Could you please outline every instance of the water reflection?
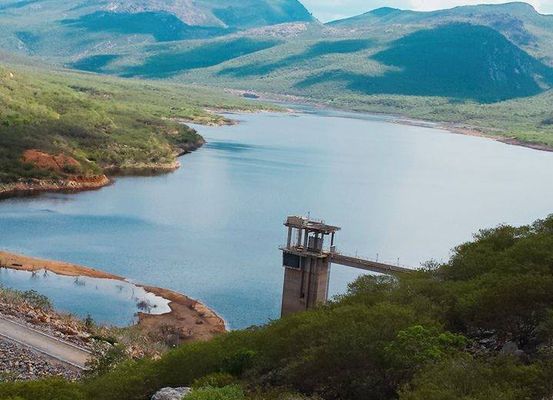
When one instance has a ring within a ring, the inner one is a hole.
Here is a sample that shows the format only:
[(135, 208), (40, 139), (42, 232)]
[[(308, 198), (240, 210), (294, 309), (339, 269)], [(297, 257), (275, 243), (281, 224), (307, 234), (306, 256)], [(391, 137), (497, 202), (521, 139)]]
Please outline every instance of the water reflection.
[(48, 297), (52, 302), (56, 309), (76, 315), (82, 318), (90, 315), (97, 323), (118, 326), (126, 326), (137, 322), (136, 312), (142, 312), (156, 314), (162, 314), (170, 311), (167, 300), (148, 292), (132, 283), (108, 279), (100, 279), (84, 277), (70, 277), (62, 276), (43, 270), (32, 272), (11, 270), (3, 268), (0, 271), (0, 284), (5, 287), (16, 288), (22, 291), (33, 290)]

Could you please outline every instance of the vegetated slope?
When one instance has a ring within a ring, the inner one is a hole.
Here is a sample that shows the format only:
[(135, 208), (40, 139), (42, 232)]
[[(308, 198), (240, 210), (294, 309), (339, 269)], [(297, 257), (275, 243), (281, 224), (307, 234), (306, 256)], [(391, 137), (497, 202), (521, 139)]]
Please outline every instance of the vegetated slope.
[[(322, 85), (328, 96), (349, 93), (447, 97), (455, 99), (488, 102), (534, 95), (547, 90), (552, 82), (550, 68), (535, 56), (548, 53), (547, 41), (540, 40), (553, 34), (553, 18), (539, 14), (529, 5), (522, 3), (488, 6), (461, 7), (429, 13), (412, 12), (386, 8), (324, 26), (314, 23), (295, 28), (262, 29), (238, 32), (243, 29), (293, 21), (309, 22), (314, 20), (296, 0), (265, 0), (257, 3), (232, 1), (146, 0), (131, 2), (125, 0), (80, 2), (40, 1), (9, 3), (0, 12), (0, 23), (4, 14), (8, 29), (33, 16), (29, 29), (13, 31), (18, 40), (37, 54), (57, 54), (68, 66), (88, 71), (153, 78), (176, 78), (181, 80), (291, 94), (310, 95), (323, 90), (314, 86)], [(50, 47), (71, 40), (71, 54)], [(63, 18), (37, 20), (38, 15), (50, 16), (56, 10), (64, 10)]]
[(496, 138), (507, 143), (520, 144), (540, 149), (553, 149), (553, 111), (551, 107), (553, 103), (553, 89), (538, 95), (527, 98), (516, 99), (490, 104), (481, 104), (474, 102), (462, 102), (440, 97), (401, 96), (397, 95), (378, 95), (368, 96), (361, 94), (344, 93), (334, 96), (330, 99), (324, 99), (324, 94), (315, 94), (320, 101), (329, 106), (363, 112), (374, 112), (392, 115), (406, 116), (423, 121), (431, 121), (444, 124), (446, 128), (450, 128), (462, 132), (473, 132)]
[(553, 216), (532, 225), (517, 228), (505, 226), (479, 232), (473, 241), (457, 247), (450, 261), (442, 265), (430, 262), (424, 270), (397, 278), (364, 276), (350, 285), (348, 293), (319, 309), (286, 317), (262, 327), (228, 333), (208, 342), (185, 345), (165, 355), (159, 360), (124, 361), (108, 355), (100, 370), (93, 371), (90, 379), (75, 383), (57, 380), (0, 384), (0, 399), (18, 396), (25, 400), (91, 399), (98, 400), (147, 400), (159, 387), (192, 385), (197, 389), (190, 399), (253, 400), (283, 400), (293, 398), (308, 398), (328, 400), (433, 400), (544, 399), (552, 397), (553, 361), (553, 271), (550, 260), (553, 255)]
[(0, 24), (3, 28), (0, 34), (0, 47), (7, 50), (33, 55), (67, 60), (74, 56), (96, 55), (107, 50), (114, 51), (139, 44), (213, 37), (255, 27), (291, 22), (310, 22), (314, 20), (307, 10), (296, 0), (224, 0), (220, 1), (204, 0), (143, 0), (139, 1), (123, 0), (68, 0), (34, 0), (30, 1), (0, 0)]
[(330, 81), (340, 81), (345, 83), (348, 89), (366, 94), (395, 94), (425, 96), (438, 96), (459, 99), (467, 99), (483, 102), (492, 102), (519, 97), (532, 96), (550, 88), (553, 83), (553, 69), (541, 63), (517, 47), (496, 31), (490, 28), (465, 24), (454, 24), (416, 32), (391, 43), (389, 48), (375, 54), (371, 58), (390, 68), (380, 76), (371, 76), (339, 70), (332, 71), (312, 76), (297, 84), (301, 88)]
[[(196, 47), (180, 49), (171, 49), (161, 52), (155, 52), (152, 56), (148, 57), (142, 65), (128, 68), (121, 75), (128, 77), (137, 76), (151, 78), (162, 78), (171, 76), (189, 70), (201, 68), (206, 68), (278, 45), (280, 42), (274, 39), (258, 39), (247, 37), (238, 37), (240, 38), (223, 39), (206, 43)], [(100, 69), (106, 65), (101, 65)]]
[(138, 171), (173, 169), (177, 154), (196, 148), (203, 143), (201, 138), (195, 131), (175, 121), (181, 119), (198, 122), (215, 123), (223, 122), (223, 118), (203, 112), (203, 107), (251, 107), (244, 102), (216, 92), (203, 89), (99, 77), (68, 72), (48, 72), (6, 65), (0, 68), (0, 183), (18, 182), (24, 178), (43, 179), (63, 178), (69, 176), (88, 176), (100, 174), (106, 171)]
[[(291, 40), (272, 48), (262, 49), (249, 55), (226, 60), (207, 70), (199, 69), (186, 74), (188, 69), (178, 67), (179, 63), (173, 63), (173, 75), (183, 74), (182, 79), (215, 83), (224, 86), (243, 87), (265, 91), (302, 95), (309, 95), (325, 93), (327, 98), (350, 93), (445, 97), (465, 101), (492, 102), (535, 95), (548, 90), (553, 83), (553, 69), (528, 54), (492, 28), (467, 24), (450, 24), (431, 29), (418, 31), (394, 41), (385, 43), (365, 38), (352, 38), (329, 40)], [(134, 67), (130, 71), (140, 71), (140, 67)], [(205, 47), (198, 45), (199, 52)]]
[(421, 12), (388, 8), (377, 9), (358, 16), (328, 23), (327, 26), (341, 31), (358, 34), (369, 34), (381, 37), (397, 38), (421, 29), (454, 23), (468, 23), (486, 26), (496, 30), (534, 56), (553, 66), (553, 16), (539, 14), (531, 5), (521, 2), (490, 5), (463, 6), (450, 9), (427, 12)]

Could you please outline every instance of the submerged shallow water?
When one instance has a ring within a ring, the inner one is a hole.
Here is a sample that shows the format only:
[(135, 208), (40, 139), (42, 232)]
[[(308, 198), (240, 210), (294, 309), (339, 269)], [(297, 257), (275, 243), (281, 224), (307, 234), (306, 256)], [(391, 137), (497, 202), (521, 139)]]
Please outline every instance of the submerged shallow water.
[[(120, 178), (115, 185), (96, 191), (72, 195), (48, 194), (36, 198), (12, 199), (0, 203), (0, 248), (33, 256), (61, 260), (94, 267), (144, 283), (176, 290), (203, 301), (226, 319), (232, 328), (240, 328), (278, 317), (283, 274), (278, 246), (285, 241), (284, 219), (287, 215), (308, 214), (344, 228), (337, 236), (338, 249), (354, 254), (415, 266), (429, 259), (447, 259), (453, 246), (470, 239), (477, 230), (502, 223), (525, 224), (551, 213), (553, 193), (553, 154), (503, 144), (482, 138), (462, 136), (435, 129), (399, 125), (382, 118), (330, 112), (306, 114), (283, 114), (269, 113), (233, 116), (243, 123), (230, 127), (197, 127), (209, 142), (204, 148), (183, 158), (181, 170), (166, 176)], [(360, 272), (342, 267), (333, 267), (331, 293), (341, 293)], [(70, 291), (51, 292), (57, 303), (70, 310), (77, 306)], [(103, 302), (90, 301), (86, 307), (92, 315), (105, 312)]]
[(96, 323), (118, 326), (126, 326), (136, 323), (138, 319), (135, 313), (140, 312), (152, 314), (162, 314), (170, 312), (169, 301), (146, 291), (132, 283), (109, 279), (102, 279), (83, 277), (69, 277), (57, 275), (44, 270), (33, 273), (25, 271), (17, 271), (1, 268), (0, 273), (0, 281), (3, 286), (25, 291), (33, 290), (47, 296), (53, 303), (54, 307), (84, 318), (90, 314)]

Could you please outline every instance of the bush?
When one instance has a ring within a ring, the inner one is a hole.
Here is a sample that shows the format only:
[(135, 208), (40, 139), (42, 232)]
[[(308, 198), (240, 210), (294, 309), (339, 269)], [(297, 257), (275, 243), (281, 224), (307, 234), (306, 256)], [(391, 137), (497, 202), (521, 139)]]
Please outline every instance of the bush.
[(86, 398), (83, 392), (78, 384), (67, 382), (60, 379), (48, 379), (45, 380), (30, 382), (5, 383), (0, 386), (0, 399), (10, 398), (11, 397), (20, 398), (26, 400), (85, 400)]
[(252, 350), (242, 349), (228, 357), (223, 360), (222, 371), (229, 374), (236, 376), (243, 375), (244, 371), (252, 367), (256, 353)]
[(221, 388), (209, 387), (194, 390), (191, 394), (186, 397), (186, 400), (245, 400), (245, 396), (243, 390), (238, 386), (235, 385), (231, 386), (226, 386)]
[(114, 369), (120, 364), (129, 358), (125, 346), (120, 344), (108, 345), (107, 349), (102, 344), (98, 344), (94, 350), (94, 356), (87, 364), (87, 374), (90, 376), (96, 376), (105, 374)]
[(422, 370), (414, 379), (400, 394), (400, 400), (486, 400), (493, 399), (512, 400), (549, 398), (552, 393), (546, 391), (543, 385), (542, 374), (536, 366), (521, 365), (511, 358), (499, 358), (488, 361), (480, 360), (469, 357), (462, 357), (445, 361)]
[(40, 294), (33, 290), (29, 290), (31, 291), (26, 291), (22, 293), (23, 299), (27, 302), (33, 307), (42, 309), (47, 311), (52, 309), (52, 304), (48, 297)]
[(230, 374), (224, 373), (214, 373), (195, 380), (192, 385), (192, 388), (197, 389), (207, 387), (211, 387), (218, 388), (228, 386), (236, 382), (236, 378)]

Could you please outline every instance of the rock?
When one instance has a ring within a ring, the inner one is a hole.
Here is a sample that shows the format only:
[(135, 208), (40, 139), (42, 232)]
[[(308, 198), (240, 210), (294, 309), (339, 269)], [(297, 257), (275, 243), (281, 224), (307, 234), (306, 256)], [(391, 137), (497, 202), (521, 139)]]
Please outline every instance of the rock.
[(179, 388), (164, 388), (160, 390), (152, 396), (151, 400), (180, 400), (191, 393), (191, 389), (187, 387), (181, 387)]
[(8, 381), (15, 381), (31, 380), (55, 376), (63, 377), (67, 379), (73, 380), (80, 377), (80, 371), (74, 369), (48, 359), (37, 353), (31, 351), (24, 347), (12, 342), (0, 338), (0, 373), (3, 373), (3, 380)]
[(517, 344), (511, 341), (505, 343), (501, 350), (501, 354), (508, 355), (515, 355), (519, 350)]

